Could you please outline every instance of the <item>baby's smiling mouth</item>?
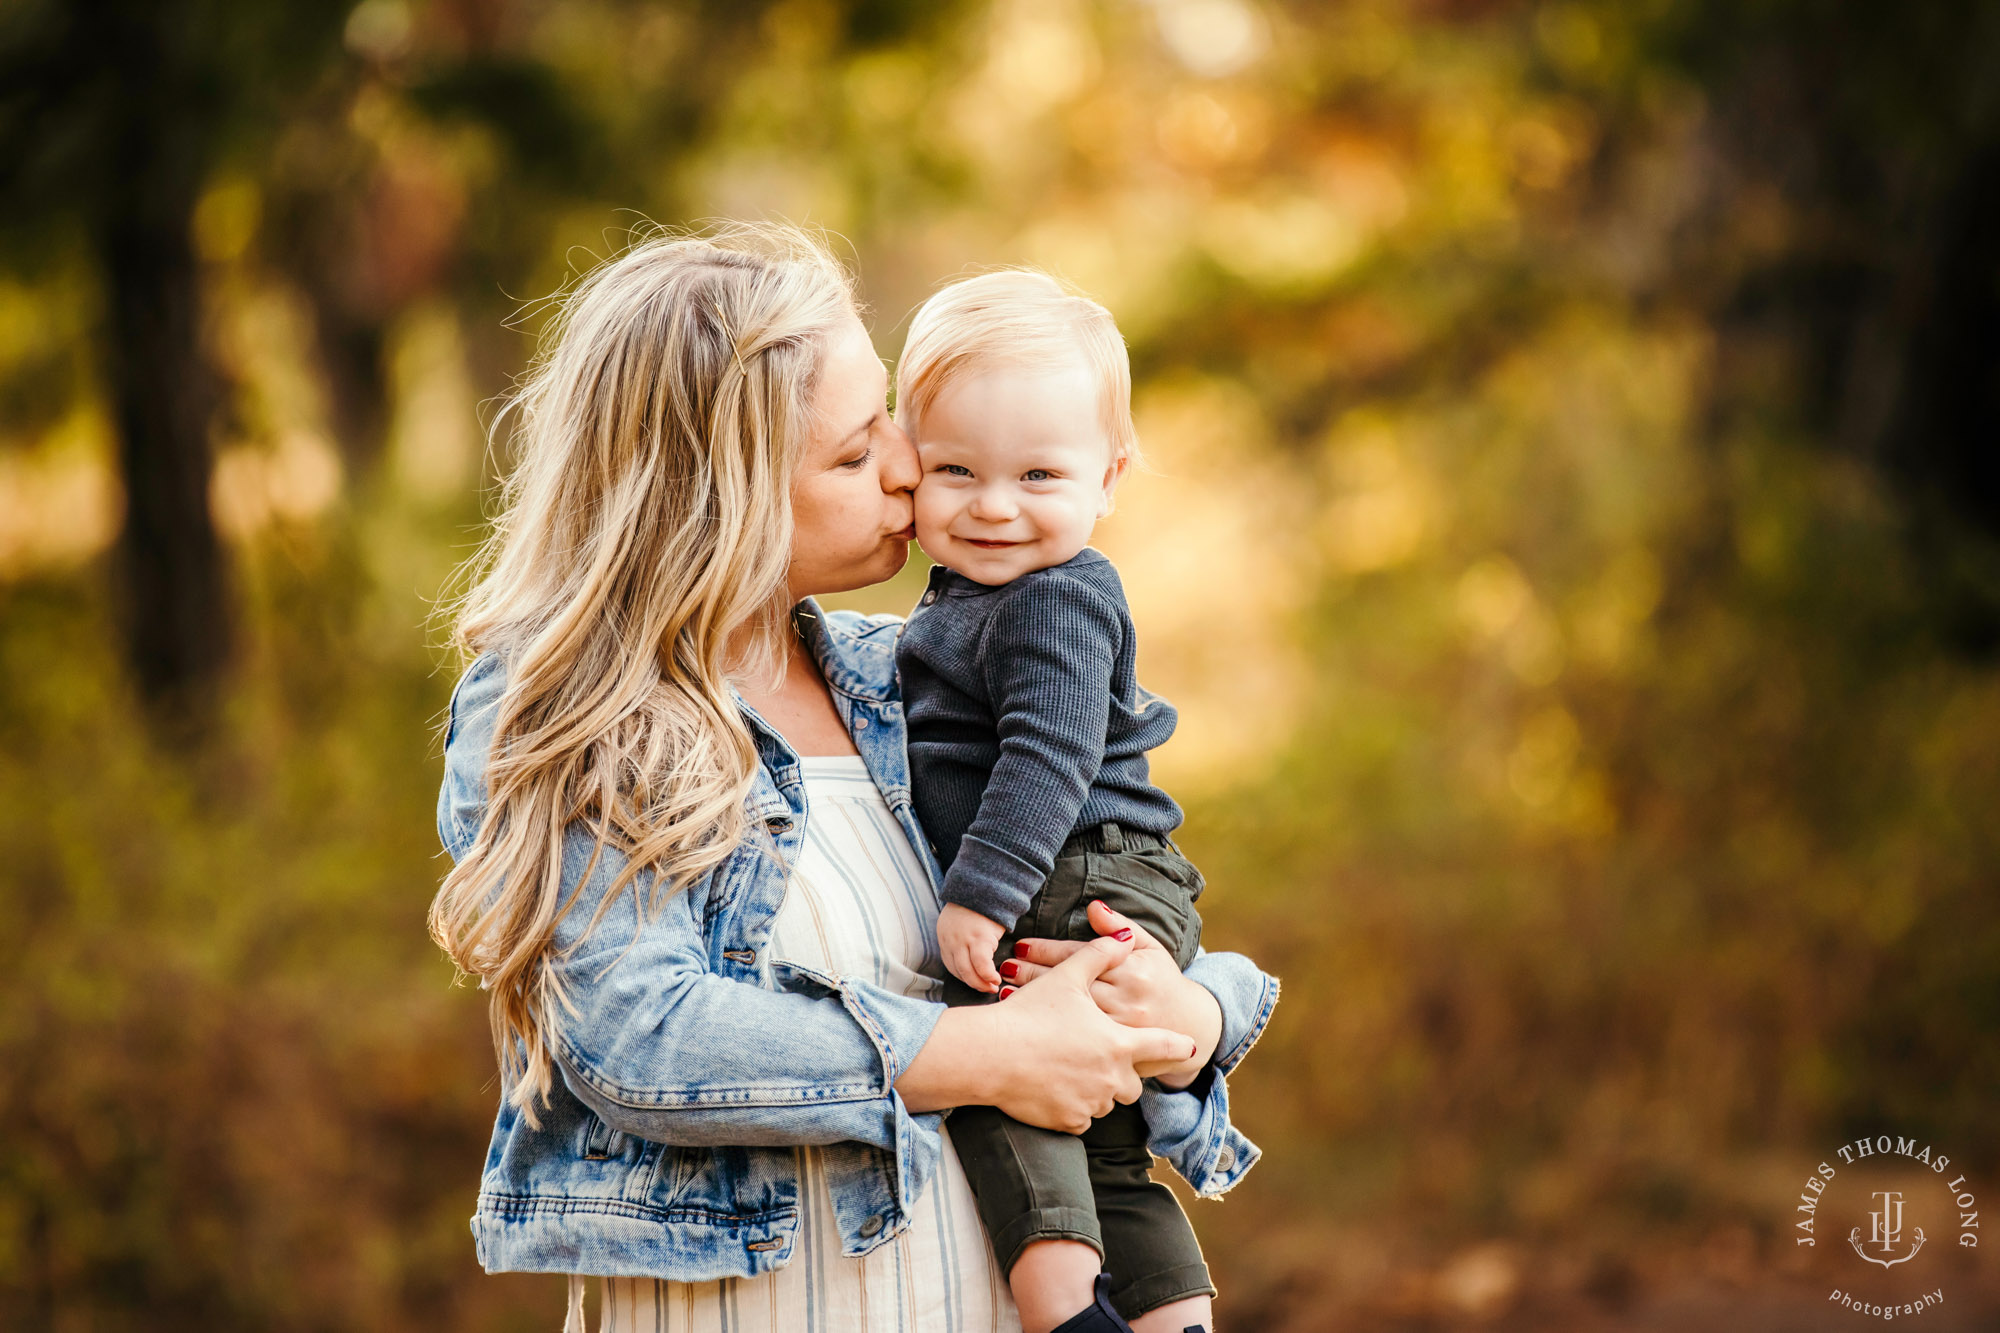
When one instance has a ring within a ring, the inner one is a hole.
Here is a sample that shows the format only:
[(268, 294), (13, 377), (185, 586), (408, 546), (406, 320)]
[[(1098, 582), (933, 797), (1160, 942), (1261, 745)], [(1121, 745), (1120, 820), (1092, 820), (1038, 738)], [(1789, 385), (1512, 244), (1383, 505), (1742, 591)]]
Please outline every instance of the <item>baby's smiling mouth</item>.
[(966, 543), (982, 549), (995, 550), (1011, 548), (1023, 543), (1012, 541), (986, 540), (982, 539), (962, 538)]

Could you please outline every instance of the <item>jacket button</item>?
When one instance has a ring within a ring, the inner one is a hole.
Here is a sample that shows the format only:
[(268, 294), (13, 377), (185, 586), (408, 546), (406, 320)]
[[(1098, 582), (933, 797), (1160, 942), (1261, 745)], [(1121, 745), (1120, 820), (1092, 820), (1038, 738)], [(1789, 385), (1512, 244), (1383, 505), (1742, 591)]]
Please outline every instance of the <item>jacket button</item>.
[(883, 1219), (877, 1215), (868, 1218), (859, 1226), (860, 1234), (864, 1237), (873, 1237), (881, 1231), (883, 1226)]
[(1217, 1154), (1216, 1163), (1218, 1170), (1227, 1171), (1234, 1165), (1235, 1157), (1233, 1149), (1227, 1146), (1222, 1146)]
[(854, 730), (865, 730), (869, 725), (869, 720), (865, 717), (857, 716), (854, 720)]
[(935, 589), (930, 589), (925, 592), (920, 600), (920, 604), (926, 606), (934, 604), (937, 599), (937, 593)]

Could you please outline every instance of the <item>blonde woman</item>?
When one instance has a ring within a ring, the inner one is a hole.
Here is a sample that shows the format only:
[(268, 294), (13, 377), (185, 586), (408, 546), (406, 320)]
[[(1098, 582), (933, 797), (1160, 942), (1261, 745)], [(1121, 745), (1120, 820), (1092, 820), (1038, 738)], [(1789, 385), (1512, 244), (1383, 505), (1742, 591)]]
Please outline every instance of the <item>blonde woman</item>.
[[(603, 265), (568, 295), (514, 413), (517, 465), (455, 634), (473, 660), (453, 697), (438, 828), (456, 863), (431, 909), (433, 935), (488, 992), (503, 1091), (472, 1228), (486, 1269), (570, 1274), (570, 1328), (581, 1333), (583, 1276), (602, 1276), (604, 1330), (832, 1333), (1020, 1328), (947, 1135), (951, 1107), (992, 1104), (1022, 1122), (1075, 1133), (1118, 1102), (1143, 1108), (1147, 1142), (1204, 1196), (1232, 1187), (1258, 1152), (1229, 1122), (1225, 1078), (1269, 1020), (1278, 986), (1240, 954), (1202, 953), (1183, 974), (1144, 930), (1097, 908), (1093, 943), (1034, 942), (1045, 971), (1002, 1004), (947, 1009), (939, 1000), (937, 862), (913, 816), (893, 655), (899, 620), (822, 612), (812, 598), (877, 583), (902, 567), (911, 535), (915, 453), (886, 410), (886, 381), (841, 268), (810, 237), (786, 229), (734, 228), (709, 237), (656, 238)], [(1211, 1327), (1206, 1296), (1139, 1312), (1129, 1326), (1144, 1333)]]

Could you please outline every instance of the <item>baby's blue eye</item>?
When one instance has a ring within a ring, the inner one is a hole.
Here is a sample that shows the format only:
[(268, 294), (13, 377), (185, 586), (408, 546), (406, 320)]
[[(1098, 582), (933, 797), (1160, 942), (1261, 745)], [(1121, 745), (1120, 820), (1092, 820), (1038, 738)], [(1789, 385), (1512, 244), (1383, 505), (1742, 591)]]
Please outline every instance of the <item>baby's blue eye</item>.
[(969, 477), (972, 475), (969, 470), (961, 465), (951, 464), (945, 464), (939, 466), (938, 471), (951, 475)]
[(1055, 474), (1045, 469), (1032, 469), (1023, 474), (1022, 480), (1029, 482), (1047, 481), (1055, 479)]

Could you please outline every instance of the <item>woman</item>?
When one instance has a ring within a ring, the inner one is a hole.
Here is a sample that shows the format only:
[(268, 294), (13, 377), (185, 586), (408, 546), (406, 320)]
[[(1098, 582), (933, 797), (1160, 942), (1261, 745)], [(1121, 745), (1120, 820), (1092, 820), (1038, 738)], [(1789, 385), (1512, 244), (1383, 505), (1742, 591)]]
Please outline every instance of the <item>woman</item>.
[[(916, 459), (886, 409), (886, 383), (839, 265), (802, 233), (739, 228), (712, 239), (656, 239), (601, 267), (570, 294), (516, 407), (518, 458), (479, 580), (460, 609), (457, 639), (479, 655), (454, 693), (438, 825), (457, 863), (432, 906), (433, 935), (488, 991), (504, 1090), (472, 1227), (487, 1270), (570, 1273), (572, 1327), (581, 1331), (581, 1274), (606, 1276), (606, 1327), (802, 1330), (1016, 1327), (942, 1124), (949, 1107), (990, 1103), (1029, 1123), (1075, 1132), (1119, 1101), (1145, 1109), (1149, 1141), (1203, 1195), (1226, 1191), (1257, 1153), (1229, 1123), (1224, 1078), (1268, 1021), (1277, 985), (1238, 954), (1203, 954), (1182, 976), (1162, 949), (1099, 907), (1091, 945), (1034, 942), (1008, 1003), (949, 1010), (937, 1001), (935, 861), (912, 816), (893, 663), (895, 618), (821, 613), (811, 598), (884, 580), (906, 561)], [(1206, 1292), (1130, 1313), (1140, 1333), (1210, 1326)], [(1145, 1275), (1114, 1274), (1114, 1297)]]

